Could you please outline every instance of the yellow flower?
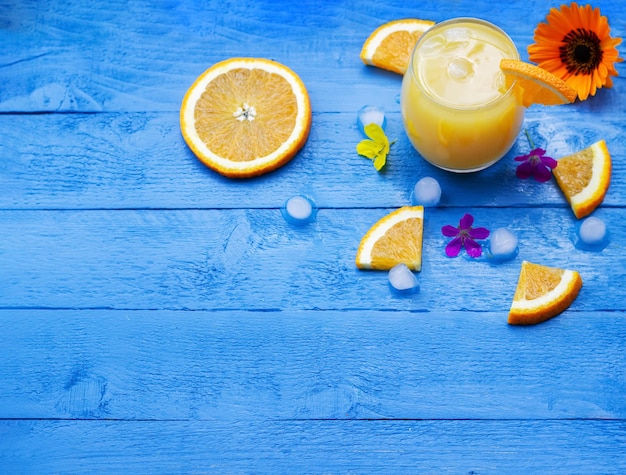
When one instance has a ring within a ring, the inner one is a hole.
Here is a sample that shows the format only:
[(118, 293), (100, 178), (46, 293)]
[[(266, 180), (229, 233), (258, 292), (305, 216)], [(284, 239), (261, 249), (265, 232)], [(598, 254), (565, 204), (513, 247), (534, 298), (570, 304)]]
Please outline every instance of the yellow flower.
[(612, 87), (612, 76), (618, 76), (614, 63), (622, 61), (615, 47), (621, 43), (622, 38), (611, 38), (607, 17), (600, 16), (600, 10), (589, 5), (581, 6), (574, 2), (570, 6), (561, 5), (560, 9), (552, 8), (546, 18), (547, 23), (540, 23), (534, 33), (535, 44), (528, 46), (529, 60), (538, 64), (538, 66), (556, 75), (565, 81), (578, 92), (578, 99), (583, 100), (596, 94), (597, 89), (604, 87)]
[(369, 138), (362, 141), (356, 146), (357, 153), (373, 160), (374, 167), (379, 172), (386, 163), (386, 159), (390, 149), (390, 147), (396, 140), (390, 143), (382, 127), (375, 123), (371, 123), (364, 126), (364, 132)]

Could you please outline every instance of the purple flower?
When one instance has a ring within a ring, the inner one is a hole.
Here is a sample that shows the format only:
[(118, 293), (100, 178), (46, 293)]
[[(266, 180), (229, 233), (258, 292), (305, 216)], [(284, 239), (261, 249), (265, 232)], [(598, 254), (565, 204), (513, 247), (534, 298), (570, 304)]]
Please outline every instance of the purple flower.
[(517, 167), (516, 176), (521, 179), (526, 179), (532, 176), (537, 182), (544, 182), (549, 181), (552, 175), (551, 170), (557, 166), (557, 161), (552, 158), (545, 155), (546, 151), (540, 148), (536, 148), (529, 153), (530, 154), (516, 157), (513, 160), (523, 162)]
[(473, 216), (469, 214), (465, 214), (460, 220), (458, 228), (448, 224), (442, 227), (442, 234), (447, 237), (454, 237), (446, 246), (445, 251), (448, 257), (457, 257), (462, 247), (465, 247), (466, 251), (470, 257), (475, 258), (480, 257), (482, 253), (481, 245), (475, 241), (485, 239), (490, 235), (490, 231), (483, 227), (471, 228), (474, 220)]

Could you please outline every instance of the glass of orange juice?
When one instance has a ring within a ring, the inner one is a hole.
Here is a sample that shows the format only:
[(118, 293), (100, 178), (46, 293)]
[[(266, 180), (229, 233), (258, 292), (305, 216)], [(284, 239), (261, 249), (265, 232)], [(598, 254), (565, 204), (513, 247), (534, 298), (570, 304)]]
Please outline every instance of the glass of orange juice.
[(437, 167), (454, 172), (472, 172), (484, 169), (499, 160), (509, 151), (519, 134), (525, 110), (513, 85), (507, 87), (504, 76), (500, 69), (500, 59), (519, 59), (519, 54), (512, 40), (503, 30), (489, 22), (474, 18), (455, 18), (434, 25), (421, 36), (413, 51), (408, 69), (403, 77), (401, 95), (401, 108), (404, 127), (411, 142), (422, 157)]

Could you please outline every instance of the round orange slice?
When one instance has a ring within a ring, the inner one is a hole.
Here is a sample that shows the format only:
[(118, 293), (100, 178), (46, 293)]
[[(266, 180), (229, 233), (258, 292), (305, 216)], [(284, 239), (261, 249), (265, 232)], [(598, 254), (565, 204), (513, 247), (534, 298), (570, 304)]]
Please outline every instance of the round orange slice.
[(523, 260), (517, 286), (509, 312), (508, 323), (512, 325), (530, 325), (540, 323), (560, 314), (570, 306), (577, 296), (582, 286), (582, 280), (578, 272), (540, 265)]
[(556, 181), (569, 203), (575, 215), (579, 219), (588, 215), (596, 209), (603, 201), (610, 184), (612, 165), (611, 157), (604, 140), (601, 140), (584, 149), (559, 159), (556, 167), (553, 171)]
[(516, 81), (516, 86), (520, 92), (522, 99), (522, 105), (528, 107), (532, 104), (557, 105), (571, 103), (577, 98), (577, 91), (569, 86), (566, 82), (546, 70), (532, 64), (517, 60), (503, 59), (500, 64), (500, 67), (505, 76), (507, 88)]
[(406, 206), (396, 210), (385, 216), (375, 223), (362, 238), (356, 254), (356, 266), (361, 269), (388, 270), (398, 264), (404, 264), (412, 270), (421, 271), (422, 255), (423, 227), (424, 210), (423, 206)]
[(180, 111), (180, 122), (182, 134), (187, 144), (198, 158), (210, 168), (226, 176), (234, 178), (245, 178), (269, 172), (283, 165), (293, 158), (306, 142), (310, 131), (312, 116), (309, 95), (301, 79), (289, 68), (275, 61), (256, 58), (233, 58), (215, 64), (200, 75), (185, 94)]
[(363, 45), (360, 55), (361, 60), (367, 65), (375, 66), (384, 69), (403, 75), (407, 69), (414, 46), (421, 35), (435, 23), (431, 21), (418, 19), (402, 19), (385, 23), (372, 32)]

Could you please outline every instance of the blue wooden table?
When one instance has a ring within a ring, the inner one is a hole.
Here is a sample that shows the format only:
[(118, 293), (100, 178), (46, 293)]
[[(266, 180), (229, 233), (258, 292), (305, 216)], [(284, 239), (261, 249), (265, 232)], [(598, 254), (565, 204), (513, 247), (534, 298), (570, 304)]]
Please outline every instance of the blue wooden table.
[[(510, 34), (525, 60), (535, 27), (557, 3), (512, 1), (498, 7), (488, 0), (409, 2), (403, 0), (231, 1), (194, 2), (182, 0), (86, 2), (75, 1), (0, 0), (0, 473), (626, 473), (626, 207), (626, 67), (620, 62), (614, 87), (571, 106), (529, 108), (524, 125), (537, 144), (558, 158), (604, 138), (613, 158), (612, 184), (603, 204), (593, 214), (605, 221), (612, 240), (600, 253), (578, 250), (573, 243), (577, 222), (553, 179), (546, 184), (516, 178), (513, 157), (531, 150), (523, 133), (505, 159), (481, 173), (460, 176), (441, 171), (425, 163), (410, 146), (399, 115), (400, 76), (361, 64), (358, 54), (367, 35), (385, 21), (409, 17), (438, 21), (457, 16), (477, 16), (496, 23)], [(280, 60), (300, 76), (310, 92), (314, 119), (308, 143), (288, 165), (263, 177), (242, 181), (227, 179), (203, 166), (186, 146), (179, 131), (179, 108), (185, 91), (199, 74), (216, 62), (236, 55)], [(353, 261), (361, 237), (378, 218), (409, 202), (414, 183), (423, 176), (434, 176), (444, 189), (441, 205), (426, 210), (420, 292), (402, 297), (390, 291), (386, 273), (357, 271)], [(535, 327), (511, 327), (506, 322), (522, 260), (580, 271), (585, 286), (566, 313)], [(473, 214), (477, 226), (508, 228), (519, 237), (519, 256), (502, 264), (445, 256), (441, 226), (457, 223), (464, 213)], [(367, 104), (385, 108), (392, 147), (384, 173), (354, 151), (362, 137), (355, 122), (358, 109)], [(315, 222), (301, 228), (285, 222), (280, 209), (293, 195), (308, 195), (319, 208)], [(616, 36), (626, 36), (625, 1), (596, 0)]]

